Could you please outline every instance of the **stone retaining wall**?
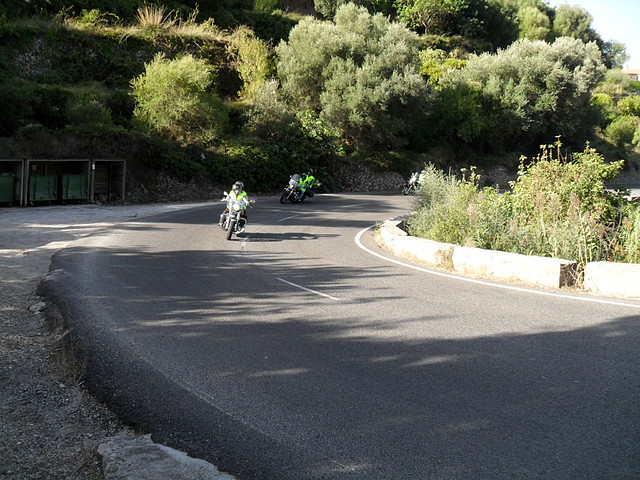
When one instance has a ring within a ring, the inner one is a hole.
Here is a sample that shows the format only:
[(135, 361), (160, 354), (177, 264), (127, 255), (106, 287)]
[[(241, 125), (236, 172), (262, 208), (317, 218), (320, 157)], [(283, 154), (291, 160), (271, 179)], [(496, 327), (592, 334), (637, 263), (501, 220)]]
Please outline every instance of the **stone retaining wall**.
[[(492, 278), (538, 286), (557, 288), (575, 285), (577, 264), (573, 261), (543, 257), (521, 255), (505, 252), (458, 246), (409, 236), (399, 225), (399, 220), (390, 220), (383, 223), (377, 230), (375, 236), (377, 243), (400, 256), (436, 267), (443, 268), (467, 275)], [(583, 289), (596, 293), (611, 296), (634, 298), (640, 298), (640, 264), (630, 264), (603, 262), (590, 262), (585, 268)]]

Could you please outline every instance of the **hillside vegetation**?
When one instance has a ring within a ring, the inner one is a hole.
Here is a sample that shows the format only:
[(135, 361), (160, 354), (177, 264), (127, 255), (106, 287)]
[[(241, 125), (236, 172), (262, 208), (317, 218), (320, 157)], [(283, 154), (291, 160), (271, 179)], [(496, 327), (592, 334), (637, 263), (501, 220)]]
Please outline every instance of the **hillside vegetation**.
[(269, 0), (149, 4), (132, 0), (8, 1), (0, 9), (0, 101), (5, 108), (0, 121), (0, 146), (4, 157), (79, 158), (126, 158), (137, 182), (147, 183), (163, 172), (184, 182), (201, 179), (224, 185), (241, 177), (253, 192), (277, 190), (292, 172), (314, 166), (330, 188), (345, 188), (334, 173), (338, 164), (365, 164), (374, 169), (396, 170), (405, 175), (429, 162), (443, 168), (503, 165), (516, 174), (521, 155), (534, 156), (540, 145), (551, 144), (560, 135), (565, 155), (583, 150), (587, 141), (608, 161), (624, 160), (623, 169), (637, 169), (637, 147), (640, 142), (640, 97), (630, 94), (639, 88), (617, 68), (626, 60), (624, 46), (603, 40), (591, 26), (591, 16), (579, 7), (550, 8), (543, 0), (378, 0), (352, 3), (340, 0), (291, 1)]

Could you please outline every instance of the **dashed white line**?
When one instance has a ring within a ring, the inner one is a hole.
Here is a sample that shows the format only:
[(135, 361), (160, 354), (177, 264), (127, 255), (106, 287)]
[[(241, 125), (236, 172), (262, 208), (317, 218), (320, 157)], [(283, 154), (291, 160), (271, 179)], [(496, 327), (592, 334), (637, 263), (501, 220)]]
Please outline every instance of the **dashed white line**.
[(334, 300), (338, 301), (341, 300), (337, 298), (330, 295), (307, 288), (289, 281), (283, 279), (278, 277), (276, 277), (276, 279), (282, 282), (294, 287), (314, 294), (328, 298)]

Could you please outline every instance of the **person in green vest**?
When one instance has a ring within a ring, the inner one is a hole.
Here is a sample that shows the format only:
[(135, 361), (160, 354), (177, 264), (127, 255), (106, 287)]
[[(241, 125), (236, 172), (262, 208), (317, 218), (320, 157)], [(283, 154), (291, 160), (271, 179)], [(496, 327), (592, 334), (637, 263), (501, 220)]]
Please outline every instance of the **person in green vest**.
[[(302, 201), (304, 197), (308, 194), (307, 189), (311, 190), (319, 185), (319, 183), (313, 175), (313, 170), (309, 168), (305, 174), (303, 174), (301, 179), (299, 182), (298, 187), (300, 191), (299, 198), (298, 196), (299, 201)], [(308, 196), (312, 197), (314, 193), (310, 192), (312, 193)]]
[[(250, 206), (250, 202), (247, 194), (244, 190), (244, 185), (242, 181), (238, 181), (233, 184), (230, 192), (227, 194), (227, 198), (231, 198), (231, 199), (236, 200), (241, 204), (242, 208), (241, 217), (247, 220), (246, 210), (247, 206)], [(225, 211), (220, 215), (219, 226), (222, 226), (224, 217), (224, 214), (229, 210), (225, 209)]]

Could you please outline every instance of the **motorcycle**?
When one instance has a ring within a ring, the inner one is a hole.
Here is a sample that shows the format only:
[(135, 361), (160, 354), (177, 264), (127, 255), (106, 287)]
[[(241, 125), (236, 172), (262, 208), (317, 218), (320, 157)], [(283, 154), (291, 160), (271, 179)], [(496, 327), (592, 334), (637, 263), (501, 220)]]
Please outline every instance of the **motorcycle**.
[(289, 181), (287, 185), (284, 189), (280, 197), (280, 203), (284, 204), (288, 201), (295, 202), (301, 202), (303, 198), (300, 190), (300, 186), (301, 176), (297, 174), (291, 176)]
[(290, 177), (288, 185), (284, 188), (280, 198), (280, 203), (284, 204), (288, 201), (296, 203), (300, 203), (307, 197), (311, 198), (315, 195), (314, 188), (319, 187), (321, 184), (313, 177), (305, 177), (311, 179), (311, 182), (307, 182), (305, 185), (301, 185), (303, 181), (301, 175), (295, 174)]
[(406, 181), (405, 185), (403, 186), (402, 191), (403, 195), (408, 195), (414, 193), (418, 190), (419, 186), (418, 180), (419, 178), (419, 174), (420, 173), (416, 172), (411, 175), (410, 179)]
[(226, 201), (226, 210), (222, 213), (220, 227), (227, 232), (226, 239), (230, 240), (233, 234), (239, 235), (245, 231), (247, 220), (243, 213), (247, 206), (251, 207), (255, 200), (250, 200), (248, 204), (242, 200), (238, 200), (229, 196), (227, 192), (224, 192), (224, 196), (220, 201)]

